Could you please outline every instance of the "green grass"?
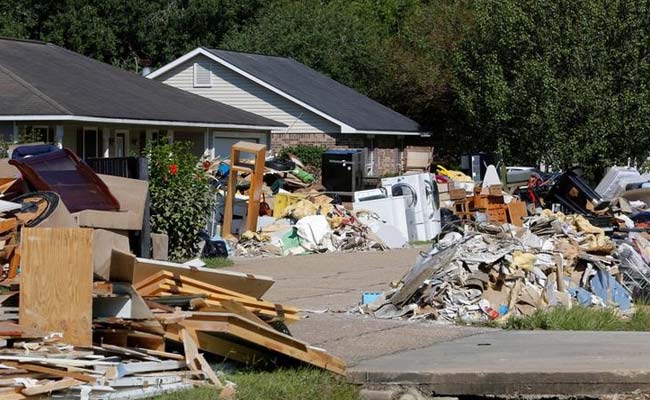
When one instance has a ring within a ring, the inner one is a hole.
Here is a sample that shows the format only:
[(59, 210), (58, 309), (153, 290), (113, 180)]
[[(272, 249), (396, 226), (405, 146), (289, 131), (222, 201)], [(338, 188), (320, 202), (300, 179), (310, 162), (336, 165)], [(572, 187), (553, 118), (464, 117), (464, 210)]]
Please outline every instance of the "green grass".
[(575, 306), (571, 309), (563, 308), (555, 308), (544, 311), (537, 311), (530, 316), (520, 317), (513, 317), (507, 320), (501, 327), (514, 330), (576, 330), (607, 331), (650, 331), (650, 310), (645, 306), (638, 306), (632, 315), (628, 317), (622, 316), (613, 309), (600, 309)]
[[(246, 371), (227, 375), (227, 379), (237, 384), (237, 400), (327, 400), (331, 399), (344, 400), (360, 400), (359, 390), (356, 386), (346, 383), (342, 378), (322, 370), (307, 368), (299, 369), (280, 369), (270, 372)], [(201, 387), (190, 390), (167, 394), (154, 398), (158, 400), (212, 400), (218, 398), (216, 389), (207, 387)]]
[(431, 240), (417, 240), (413, 241), (409, 241), (409, 244), (413, 246), (419, 246), (430, 245), (434, 242)]
[(235, 263), (230, 259), (226, 258), (214, 257), (207, 257), (200, 259), (206, 264), (205, 266), (209, 268), (223, 268), (232, 266)]

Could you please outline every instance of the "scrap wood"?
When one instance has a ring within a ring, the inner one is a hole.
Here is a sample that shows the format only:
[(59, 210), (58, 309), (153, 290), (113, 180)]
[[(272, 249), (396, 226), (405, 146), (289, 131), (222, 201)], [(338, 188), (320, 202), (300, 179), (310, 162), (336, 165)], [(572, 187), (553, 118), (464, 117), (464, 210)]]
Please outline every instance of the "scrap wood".
[(64, 378), (71, 378), (83, 382), (94, 383), (98, 377), (87, 374), (64, 370), (37, 364), (16, 362), (8, 362), (6, 361), (2, 364), (19, 369), (35, 372), (39, 372), (50, 376)]
[(194, 371), (203, 373), (212, 383), (217, 389), (223, 388), (223, 385), (203, 356), (198, 352), (198, 348), (194, 338), (190, 335), (186, 329), (182, 329), (180, 336), (181, 336), (184, 349), (186, 362), (190, 369)]
[(22, 390), (22, 394), (29, 396), (46, 393), (52, 393), (50, 392), (66, 389), (71, 387), (80, 385), (82, 382), (72, 378), (64, 378), (58, 381), (46, 381), (45, 383), (35, 386), (26, 388)]
[[(243, 341), (252, 345), (264, 352), (270, 352), (275, 355), (282, 355), (343, 375), (345, 371), (345, 364), (343, 360), (329, 354), (315, 350), (306, 343), (295, 338), (275, 330), (267, 324), (260, 324), (232, 313), (199, 313), (192, 313), (191, 317), (187, 318), (178, 325), (169, 325), (167, 337), (173, 340), (178, 340), (180, 333), (180, 329), (191, 329), (197, 332), (214, 333), (219, 333), (221, 338), (227, 337), (226, 343), (239, 342)], [(209, 348), (203, 348), (200, 340), (198, 344), (202, 349), (225, 357), (229, 356), (230, 346), (216, 345)], [(203, 341), (209, 341), (209, 337), (203, 336)], [(222, 339), (220, 344), (225, 344)]]
[(287, 307), (260, 300), (244, 297), (221, 294), (221, 288), (210, 285), (182, 276), (174, 275), (168, 272), (164, 271), (156, 275), (158, 279), (154, 280), (147, 279), (146, 286), (142, 286), (138, 283), (135, 288), (141, 296), (181, 295), (204, 294), (207, 296), (206, 304), (221, 306), (221, 301), (236, 301), (251, 311), (256, 312), (262, 315), (274, 318), (278, 317), (283, 318), (289, 321), (299, 320), (298, 309), (293, 307)]
[(110, 274), (110, 281), (117, 282), (126, 282), (137, 283), (159, 272), (164, 270), (216, 286), (259, 299), (273, 285), (274, 281), (271, 277), (240, 272), (217, 270), (205, 267), (192, 267), (176, 263), (135, 257), (133, 254), (113, 249), (111, 257)]
[(165, 270), (163, 270), (138, 282), (134, 283), (134, 288), (139, 291), (151, 285), (159, 282), (163, 280), (172, 280), (177, 286), (192, 285), (198, 288), (202, 288), (211, 292), (242, 299), (253, 300), (257, 300), (257, 298), (213, 285), (205, 283), (199, 280), (176, 274)]

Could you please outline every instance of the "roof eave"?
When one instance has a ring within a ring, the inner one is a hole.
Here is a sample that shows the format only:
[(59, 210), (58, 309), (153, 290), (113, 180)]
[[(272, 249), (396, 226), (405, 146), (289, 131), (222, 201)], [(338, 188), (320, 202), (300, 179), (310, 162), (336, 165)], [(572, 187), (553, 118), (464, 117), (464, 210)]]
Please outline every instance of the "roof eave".
[(284, 124), (275, 126), (239, 124), (229, 123), (215, 123), (201, 122), (156, 120), (134, 119), (122, 118), (100, 117), (73, 115), (0, 115), (0, 121), (59, 121), (99, 123), (124, 124), (133, 125), (160, 126), (174, 126), (229, 129), (254, 130), (272, 130), (284, 127)]

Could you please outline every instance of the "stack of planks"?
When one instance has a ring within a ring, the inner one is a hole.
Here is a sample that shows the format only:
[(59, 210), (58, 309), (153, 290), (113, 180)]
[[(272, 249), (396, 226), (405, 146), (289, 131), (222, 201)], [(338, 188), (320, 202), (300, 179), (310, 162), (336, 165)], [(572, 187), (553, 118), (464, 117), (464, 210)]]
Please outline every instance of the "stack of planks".
[(145, 349), (129, 349), (108, 345), (84, 347), (76, 347), (60, 343), (60, 335), (45, 335), (9, 322), (1, 322), (0, 333), (5, 343), (0, 350), (0, 400), (19, 399), (55, 395), (65, 398), (110, 399), (140, 398), (153, 396), (172, 391), (189, 388), (205, 374), (189, 367), (186, 357), (176, 354), (152, 351)]

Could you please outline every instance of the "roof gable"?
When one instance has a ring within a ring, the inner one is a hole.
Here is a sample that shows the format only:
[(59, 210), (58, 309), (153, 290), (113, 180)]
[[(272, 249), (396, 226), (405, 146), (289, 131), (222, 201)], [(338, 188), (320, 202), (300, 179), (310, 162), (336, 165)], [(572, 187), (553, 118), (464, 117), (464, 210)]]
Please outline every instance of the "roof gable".
[(199, 54), (203, 54), (275, 92), (341, 126), (343, 132), (395, 132), (409, 134), (415, 134), (421, 131), (419, 124), (405, 116), (310, 68), (292, 59), (288, 58), (205, 48), (198, 48), (149, 75), (148, 78), (155, 78), (178, 65)]
[(136, 120), (146, 120), (251, 126), (284, 126), (275, 121), (150, 80), (131, 72), (120, 69), (51, 44), (36, 42), (0, 39), (0, 72), (4, 72), (4, 84), (14, 92), (0, 92), (0, 103), (11, 103), (11, 97), (19, 97), (28, 93), (31, 101), (23, 105), (17, 104), (9, 108), (0, 108), (0, 115), (48, 114), (82, 116)]

